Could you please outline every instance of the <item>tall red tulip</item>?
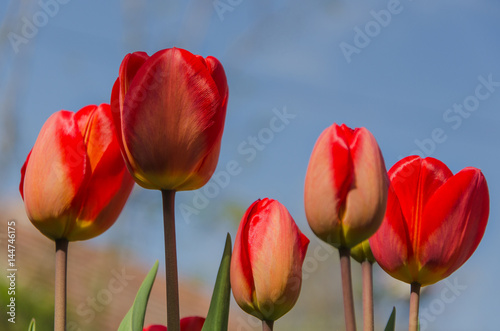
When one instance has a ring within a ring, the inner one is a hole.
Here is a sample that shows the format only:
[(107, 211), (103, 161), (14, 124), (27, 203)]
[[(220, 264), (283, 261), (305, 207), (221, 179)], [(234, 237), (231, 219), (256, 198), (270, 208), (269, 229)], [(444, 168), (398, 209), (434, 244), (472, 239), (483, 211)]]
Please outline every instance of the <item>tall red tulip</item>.
[(204, 58), (179, 48), (160, 50), (150, 57), (145, 52), (137, 52), (126, 55), (120, 67), (119, 75), (112, 89), (111, 102), (114, 121), (122, 153), (128, 168), (137, 183), (145, 188), (161, 190), (163, 199), (165, 246), (165, 254), (167, 293), (167, 326), (172, 331), (179, 331), (179, 307), (174, 205), (176, 191), (198, 189), (207, 183), (217, 166), (223, 131), (228, 97), (228, 89), (225, 72), (220, 62), (212, 56)]
[(489, 196), (487, 184), (483, 174), (479, 169), (468, 167), (454, 175), (445, 164), (438, 160), (430, 157), (423, 159), (417, 156), (409, 156), (396, 163), (389, 171), (391, 184), (388, 196), (388, 204), (385, 219), (377, 233), (369, 241), (374, 256), (381, 267), (392, 276), (407, 283), (417, 283), (423, 286), (432, 284), (448, 276), (460, 267), (473, 254), (484, 234), (489, 213)]
[(60, 111), (52, 115), (43, 126), (38, 137), (21, 170), (20, 193), (24, 200), (27, 215), (36, 228), (52, 240), (65, 239), (69, 241), (84, 240), (92, 238), (107, 230), (115, 221), (120, 213), (130, 193), (134, 183), (125, 166), (114, 129), (109, 105), (102, 104), (98, 106), (87, 106), (75, 113), (67, 111)]
[[(204, 321), (205, 323), (205, 318), (196, 316), (192, 317), (186, 317), (181, 319), (180, 322), (180, 330), (183, 331), (201, 331), (203, 327)], [(162, 325), (149, 325), (142, 330), (145, 331), (167, 331), (167, 327)]]
[(340, 126), (334, 124), (322, 132), (315, 145), (310, 159), (305, 181), (305, 208), (307, 219), (311, 228), (318, 237), (338, 248), (342, 247), (351, 248), (369, 238), (378, 228), (382, 221), (386, 206), (388, 182), (384, 160), (378, 145), (372, 134), (365, 128), (351, 129), (344, 124)]
[(290, 310), (298, 299), (302, 280), (302, 266), (309, 242), (308, 238), (302, 234), (286, 208), (278, 201), (266, 198), (255, 202), (249, 207), (242, 219), (236, 236), (230, 271), (231, 288), (236, 301), (242, 309), (264, 321), (275, 321)]
[(204, 185), (211, 177), (217, 165), (224, 125), (228, 95), (228, 88), (224, 69), (218, 60), (211, 56), (204, 58), (179, 48), (160, 50), (150, 57), (146, 53), (138, 52), (128, 54), (121, 63), (119, 75), (112, 90), (111, 102), (114, 119), (123, 155), (130, 171), (136, 182), (145, 188), (176, 191), (197, 189)]

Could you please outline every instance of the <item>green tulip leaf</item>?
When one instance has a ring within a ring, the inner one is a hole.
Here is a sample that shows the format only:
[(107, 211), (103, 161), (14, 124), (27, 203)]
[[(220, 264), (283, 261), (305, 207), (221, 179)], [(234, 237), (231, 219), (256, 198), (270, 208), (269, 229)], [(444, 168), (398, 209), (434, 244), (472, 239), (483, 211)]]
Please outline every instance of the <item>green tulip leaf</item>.
[(36, 323), (34, 318), (33, 318), (30, 323), (28, 331), (35, 331), (36, 329)]
[(387, 331), (393, 331), (395, 330), (395, 326), (396, 310), (394, 306), (393, 309), (386, 326), (384, 330)]
[(157, 273), (158, 267), (158, 261), (156, 261), (154, 265), (145, 278), (142, 284), (139, 289), (135, 299), (132, 306), (125, 316), (120, 325), (117, 331), (142, 331), (143, 329), (147, 305), (150, 293)]
[(230, 264), (232, 252), (232, 246), (230, 234), (228, 232), (226, 240), (225, 246), (214, 289), (208, 313), (202, 329), (202, 331), (227, 331), (228, 327), (228, 322), (230, 302), (230, 293), (231, 289), (230, 282)]

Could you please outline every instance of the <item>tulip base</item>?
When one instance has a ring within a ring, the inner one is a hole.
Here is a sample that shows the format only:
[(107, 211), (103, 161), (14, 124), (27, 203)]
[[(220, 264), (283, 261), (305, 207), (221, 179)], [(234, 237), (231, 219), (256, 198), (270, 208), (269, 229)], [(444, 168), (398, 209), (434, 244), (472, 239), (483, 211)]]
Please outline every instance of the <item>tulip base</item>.
[(411, 284), (410, 304), (409, 325), (409, 331), (416, 331), (418, 330), (418, 326), (419, 304), (420, 292), (421, 284), (415, 282)]
[(341, 247), (339, 250), (341, 269), (341, 273), (343, 294), (344, 308), (344, 312), (346, 327), (346, 331), (355, 331), (356, 329), (355, 313), (354, 306), (353, 294), (352, 285), (351, 268), (350, 261), (350, 248)]
[(63, 238), (55, 241), (56, 246), (55, 261), (55, 298), (54, 321), (54, 331), (66, 331), (66, 308), (67, 286), (67, 262), (68, 240)]
[(265, 331), (271, 331), (273, 330), (274, 322), (275, 321), (271, 321), (263, 320), (262, 323), (262, 330)]
[(178, 284), (177, 257), (176, 250), (175, 217), (175, 213), (174, 209), (175, 205), (175, 191), (167, 190), (162, 190), (164, 226), (165, 256), (166, 282), (167, 306), (167, 327), (169, 331), (180, 331), (179, 297)]

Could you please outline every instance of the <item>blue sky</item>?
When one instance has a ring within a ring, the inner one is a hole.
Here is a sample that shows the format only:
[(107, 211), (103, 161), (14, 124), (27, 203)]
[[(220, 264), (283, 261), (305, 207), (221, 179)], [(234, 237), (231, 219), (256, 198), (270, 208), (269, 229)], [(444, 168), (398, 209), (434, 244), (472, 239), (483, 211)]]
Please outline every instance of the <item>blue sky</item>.
[[(314, 236), (307, 225), (303, 208), (303, 181), (310, 153), (316, 139), (325, 128), (335, 122), (369, 129), (379, 142), (388, 169), (403, 156), (418, 153), (439, 158), (455, 173), (468, 165), (482, 169), (490, 186), (491, 209), (487, 231), (476, 253), (455, 275), (466, 282), (468, 288), (433, 323), (431, 329), (468, 330), (474, 329), (491, 330), (496, 324), (496, 306), (492, 298), (500, 294), (495, 286), (500, 265), (494, 258), (499, 251), (496, 238), (500, 235), (498, 200), (500, 178), (498, 171), (500, 109), (500, 38), (500, 3), (491, 0), (465, 1), (323, 1), (221, 1), (226, 11), (216, 10), (212, 1), (169, 2), (159, 1), (137, 2), (61, 0), (57, 9), (26, 43), (19, 44), (17, 53), (8, 38), (10, 31), (22, 37), (26, 20), (33, 23), (33, 16), (47, 11), (36, 3), (18, 17), (17, 5), (0, 5), (0, 17), (6, 25), (1, 32), (0, 99), (15, 100), (13, 108), (2, 106), (2, 122), (6, 110), (15, 120), (15, 144), (1, 157), (9, 160), (2, 171), (2, 195), (16, 196), (19, 170), (43, 123), (50, 114), (61, 109), (76, 111), (86, 105), (107, 102), (122, 59), (127, 52), (143, 50), (151, 54), (160, 49), (176, 46), (204, 56), (215, 55), (224, 65), (229, 83), (230, 95), (218, 174), (231, 162), (236, 161), (241, 169), (209, 202), (209, 206), (187, 220), (180, 217), (178, 229), (181, 255), (181, 273), (196, 274), (207, 268), (216, 269), (225, 234), (236, 230), (221, 205), (236, 204), (245, 208), (258, 198), (269, 197), (277, 199), (288, 207), (301, 229), (310, 237)], [(137, 189), (132, 196), (135, 207), (127, 206), (119, 226), (131, 241), (130, 246), (145, 254), (135, 233), (144, 231), (133, 218), (149, 218), (147, 229), (156, 235), (161, 227), (158, 193)], [(282, 130), (268, 137), (263, 133), (277, 113), (290, 115)], [(180, 192), (177, 204), (192, 204), (195, 192)], [(249, 138), (260, 135), (262, 148), (249, 152)], [(211, 230), (206, 251), (192, 246), (192, 241), (206, 240), (207, 229)], [(163, 244), (161, 237), (155, 237), (152, 246), (160, 255)], [(357, 51), (346, 57), (340, 45), (357, 47)], [(118, 240), (113, 233), (107, 233), (96, 241)], [(140, 202), (145, 202), (148, 211), (136, 210)], [(14, 91), (10, 90), (13, 76), (19, 83)], [(214, 217), (222, 220), (212, 227), (209, 219)], [(480, 97), (475, 97), (480, 84)]]

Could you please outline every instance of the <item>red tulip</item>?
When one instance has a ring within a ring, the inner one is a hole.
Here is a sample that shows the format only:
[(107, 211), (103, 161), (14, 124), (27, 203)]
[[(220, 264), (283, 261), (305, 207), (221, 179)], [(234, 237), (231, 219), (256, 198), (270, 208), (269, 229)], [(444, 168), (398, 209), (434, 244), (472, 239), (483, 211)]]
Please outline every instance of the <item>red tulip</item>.
[(90, 239), (102, 233), (114, 223), (121, 211), (130, 193), (134, 183), (125, 166), (114, 131), (111, 113), (109, 105), (103, 104), (99, 106), (86, 106), (76, 113), (65, 111), (60, 111), (52, 115), (43, 126), (33, 148), (29, 154), (21, 171), (20, 193), (23, 198), (27, 214), (34, 226), (46, 236), (54, 240), (64, 238), (70, 241)]
[(486, 181), (480, 169), (469, 167), (453, 175), (445, 164), (433, 158), (421, 158), (417, 156), (410, 156), (401, 160), (390, 169), (389, 174), (391, 185), (389, 190), (387, 212), (382, 226), (370, 240), (372, 252), (380, 266), (393, 277), (408, 283), (416, 282), (423, 286), (431, 284), (447, 277), (465, 263), (477, 247), (484, 233), (489, 213), (489, 195)]
[(193, 190), (201, 187), (210, 179), (217, 165), (225, 118), (228, 95), (228, 88), (224, 69), (217, 59), (209, 56), (205, 59), (182, 49), (174, 48), (160, 51), (149, 57), (146, 53), (138, 52), (126, 55), (121, 65), (119, 76), (114, 85), (111, 98), (111, 102), (115, 124), (123, 155), (130, 172), (138, 184), (146, 188), (165, 190)]
[(318, 237), (338, 248), (342, 247), (351, 248), (369, 238), (378, 228), (382, 221), (386, 206), (388, 180), (384, 160), (375, 138), (366, 128), (351, 129), (345, 125), (339, 126), (335, 124), (322, 132), (315, 145), (310, 160), (305, 179), (305, 209), (308, 222), (311, 228)]
[(143, 327), (143, 331), (167, 331), (167, 327), (163, 325), (150, 325), (144, 328)]
[(241, 221), (235, 242), (231, 263), (230, 277), (232, 290), (236, 301), (243, 310), (263, 320), (274, 321), (286, 313), (293, 307), (299, 296), (302, 279), (302, 266), (306, 253), (309, 240), (298, 228), (286, 208), (276, 200), (266, 199), (255, 202), (249, 207)]
[[(194, 316), (196, 317), (186, 317), (180, 320), (180, 330), (183, 331), (201, 331), (205, 320), (205, 319), (206, 318)], [(144, 328), (143, 331), (167, 331), (167, 327), (162, 325), (151, 325)]]

